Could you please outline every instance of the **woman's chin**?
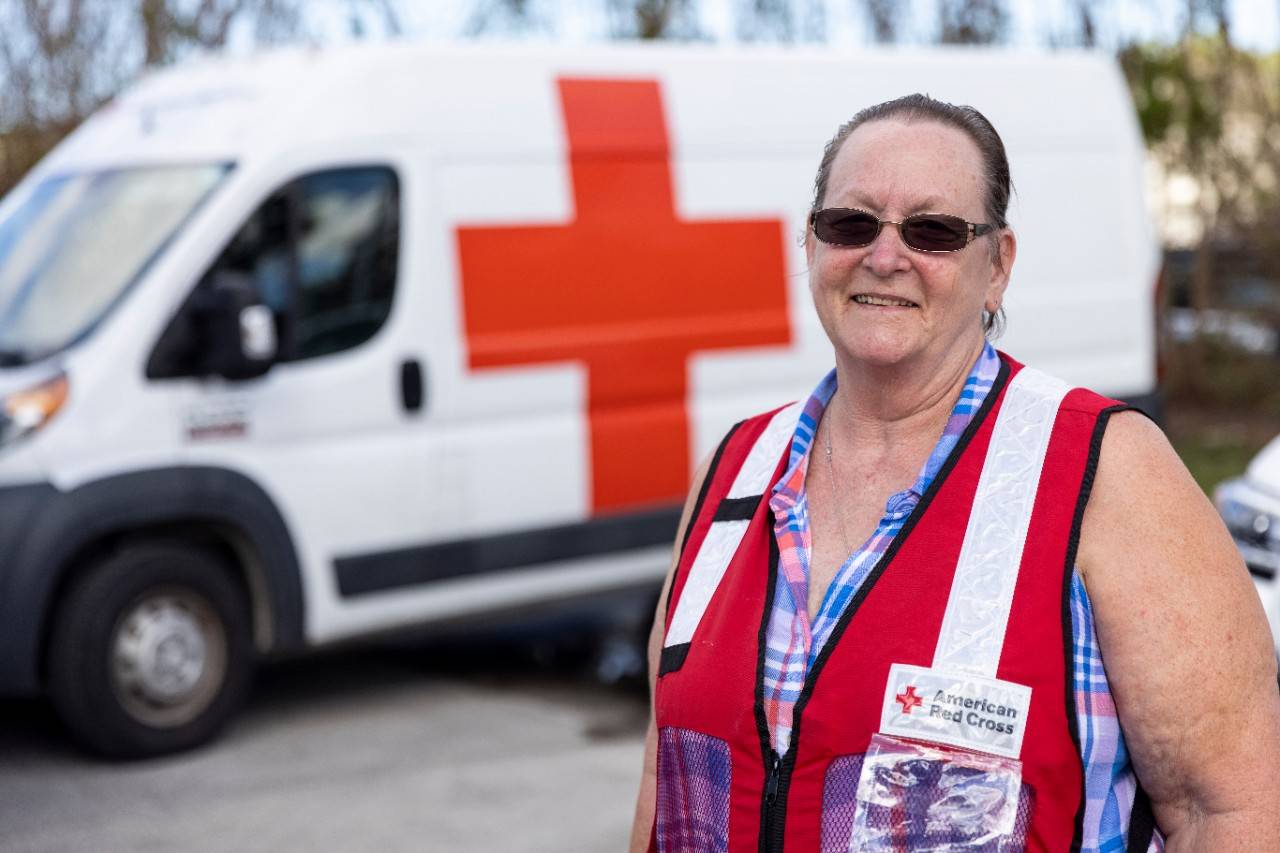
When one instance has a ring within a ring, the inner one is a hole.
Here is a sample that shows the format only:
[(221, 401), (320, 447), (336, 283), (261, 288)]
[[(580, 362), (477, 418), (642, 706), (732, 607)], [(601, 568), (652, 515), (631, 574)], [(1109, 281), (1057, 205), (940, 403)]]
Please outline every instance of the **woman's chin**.
[(843, 342), (844, 355), (853, 364), (876, 368), (888, 368), (908, 362), (917, 352), (917, 347), (910, 342), (899, 337), (883, 338), (876, 336), (862, 336), (856, 339)]

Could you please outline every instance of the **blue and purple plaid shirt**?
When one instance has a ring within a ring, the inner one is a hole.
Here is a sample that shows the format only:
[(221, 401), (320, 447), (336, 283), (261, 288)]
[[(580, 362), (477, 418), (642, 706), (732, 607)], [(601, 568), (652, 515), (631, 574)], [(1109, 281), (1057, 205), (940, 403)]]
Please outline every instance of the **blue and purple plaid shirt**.
[[(766, 714), (776, 752), (784, 755), (790, 743), (793, 710), (807, 673), (851, 599), (919, 501), (987, 395), (999, 370), (999, 358), (988, 343), (976, 362), (938, 442), (911, 487), (888, 498), (884, 515), (871, 537), (850, 555), (835, 575), (811, 626), (807, 611), (809, 559), (811, 544), (805, 480), (816, 427), (837, 386), (834, 371), (823, 379), (804, 406), (791, 446), (788, 467), (770, 495), (779, 552), (779, 573), (768, 627), (764, 683)], [(1137, 783), (1121, 733), (1096, 640), (1088, 597), (1078, 574), (1073, 578), (1071, 597), (1074, 643), (1074, 681), (1086, 794), (1083, 851), (1116, 851), (1125, 849), (1125, 836)], [(1164, 849), (1157, 835), (1151, 850)]]

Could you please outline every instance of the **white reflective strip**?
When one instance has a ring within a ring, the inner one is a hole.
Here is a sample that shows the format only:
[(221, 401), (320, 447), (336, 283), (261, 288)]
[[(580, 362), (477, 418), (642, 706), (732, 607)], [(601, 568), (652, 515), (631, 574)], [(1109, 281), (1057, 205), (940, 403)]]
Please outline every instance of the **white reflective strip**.
[[(690, 642), (695, 631), (745, 534), (749, 520), (713, 522), (695, 557), (666, 633), (664, 648)], [(727, 494), (728, 499), (763, 495), (782, 454), (794, 435), (802, 404), (796, 403), (776, 413), (754, 443)], [(715, 507), (703, 507), (704, 512), (715, 512)]]
[(771, 478), (784, 450), (789, 444), (794, 435), (799, 416), (803, 408), (802, 403), (797, 402), (777, 412), (758, 438), (742, 465), (727, 495), (728, 499), (761, 495), (769, 485)]
[(996, 676), (1029, 524), (1049, 440), (1060, 403), (1070, 388), (1063, 382), (1031, 368), (1023, 368), (1008, 385), (982, 469), (959, 558), (933, 662), (933, 669), (965, 672), (989, 678)]
[(744, 520), (713, 522), (693, 562), (668, 629), (664, 646), (668, 647), (690, 642), (694, 632), (708, 606), (744, 536), (749, 522)]

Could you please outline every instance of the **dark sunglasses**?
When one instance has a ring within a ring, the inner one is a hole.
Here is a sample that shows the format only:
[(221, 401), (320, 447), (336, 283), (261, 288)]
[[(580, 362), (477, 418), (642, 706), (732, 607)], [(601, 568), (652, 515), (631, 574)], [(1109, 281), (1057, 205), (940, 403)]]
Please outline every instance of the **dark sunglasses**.
[(897, 227), (903, 243), (913, 250), (924, 252), (953, 252), (964, 248), (976, 237), (994, 231), (995, 225), (968, 222), (960, 217), (943, 214), (927, 213), (910, 215), (898, 222), (879, 219), (867, 211), (845, 208), (827, 208), (811, 213), (810, 223), (816, 237), (824, 243), (841, 246), (858, 247), (869, 245), (877, 238), (883, 225), (889, 224)]

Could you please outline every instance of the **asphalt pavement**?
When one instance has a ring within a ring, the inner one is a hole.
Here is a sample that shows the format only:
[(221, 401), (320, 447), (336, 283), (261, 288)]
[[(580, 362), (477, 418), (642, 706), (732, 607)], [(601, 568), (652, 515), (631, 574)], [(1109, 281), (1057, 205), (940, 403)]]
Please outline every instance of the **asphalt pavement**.
[(267, 667), (260, 674), (251, 702), (221, 740), (207, 747), (176, 757), (116, 765), (86, 757), (72, 748), (43, 700), (0, 699), (0, 850), (8, 852), (105, 851), (261, 851), (313, 853), (320, 851), (547, 851), (593, 853), (625, 849), (639, 775), (646, 707), (641, 690), (598, 684), (578, 662), (545, 662), (521, 648), (491, 647), (477, 651), (458, 644), (345, 651)]

